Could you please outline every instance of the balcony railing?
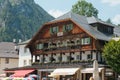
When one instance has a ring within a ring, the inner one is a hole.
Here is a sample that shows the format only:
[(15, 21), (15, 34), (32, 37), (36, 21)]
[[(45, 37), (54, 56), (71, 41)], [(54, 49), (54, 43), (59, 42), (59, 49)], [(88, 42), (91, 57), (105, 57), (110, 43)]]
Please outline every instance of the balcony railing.
[[(86, 66), (91, 67), (92, 64), (93, 66), (93, 60), (87, 60), (89, 61), (80, 60), (82, 61), (78, 61), (66, 62), (54, 62), (44, 63), (40, 63), (38, 62), (32, 63), (33, 68), (34, 66), (42, 69), (47, 69), (54, 68), (52, 69), (59, 68), (71, 68), (75, 67)], [(99, 62), (99, 64), (102, 64), (107, 65), (105, 62)]]
[(57, 46), (49, 48), (45, 48), (39, 51), (40, 50), (36, 50), (41, 53), (42, 52), (46, 53), (47, 51), (47, 53), (50, 52), (62, 52), (60, 51), (64, 52), (73, 51), (80, 50), (81, 49), (81, 45), (71, 45), (73, 46), (69, 46), (57, 47)]
[(31, 65), (36, 66), (37, 66), (41, 68), (53, 68), (66, 67), (78, 67), (82, 65), (84, 66), (87, 65), (92, 64), (94, 62), (91, 60), (87, 60), (89, 61), (80, 60), (82, 61), (78, 61), (66, 62), (54, 62), (50, 63), (52, 62), (46, 63), (42, 63), (36, 62)]
[(61, 67), (77, 67), (89, 65), (93, 63), (93, 61), (91, 60), (86, 60), (88, 61), (80, 60), (82, 61), (78, 61), (66, 62), (56, 62), (42, 63), (36, 62), (32, 63), (32, 66), (37, 66), (41, 68), (47, 68), (45, 67), (49, 68), (53, 68), (58, 67), (56, 68)]

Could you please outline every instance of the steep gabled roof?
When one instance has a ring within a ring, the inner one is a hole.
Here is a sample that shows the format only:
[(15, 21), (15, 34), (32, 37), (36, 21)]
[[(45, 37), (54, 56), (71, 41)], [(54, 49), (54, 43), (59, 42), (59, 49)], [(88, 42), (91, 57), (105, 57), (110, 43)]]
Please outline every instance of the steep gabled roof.
[(115, 25), (108, 23), (99, 19), (94, 17), (94, 16), (90, 17), (87, 17), (87, 20), (89, 24), (99, 23), (113, 27), (115, 27)]
[[(96, 39), (104, 40), (107, 41), (111, 39), (112, 37), (112, 35), (109, 36), (104, 34), (101, 32), (93, 28), (90, 24), (94, 22), (95, 23), (96, 22), (97, 24), (98, 21), (98, 19), (94, 17), (93, 19), (93, 17), (89, 18), (89, 21), (87, 17), (76, 14), (72, 12), (69, 12), (65, 14), (49, 22), (53, 22), (66, 19), (70, 19), (74, 22), (81, 28), (92, 36)], [(90, 23), (90, 19), (94, 21), (92, 21)], [(100, 21), (99, 19), (99, 22), (103, 22), (104, 21)], [(113, 25), (108, 24), (108, 25), (113, 26)]]
[[(63, 19), (63, 21), (66, 20), (70, 20), (80, 27), (82, 29), (87, 33), (93, 37), (93, 38), (101, 40), (108, 41), (112, 38), (113, 35), (107, 35), (101, 32), (96, 29), (91, 25), (89, 24), (95, 23), (99, 23), (104, 24), (109, 26), (114, 27), (113, 25), (106, 23), (105, 22), (98, 19), (94, 17), (88, 17), (79, 15), (74, 13), (70, 11), (70, 12), (67, 13), (49, 22), (44, 24), (40, 29), (37, 34), (33, 37), (34, 38), (38, 35), (41, 29), (46, 25), (52, 24), (58, 22), (62, 21)], [(27, 46), (31, 43), (34, 39), (32, 39), (28, 44)]]
[(12, 42), (0, 42), (0, 58), (18, 58), (18, 51), (15, 50), (15, 46), (16, 44)]

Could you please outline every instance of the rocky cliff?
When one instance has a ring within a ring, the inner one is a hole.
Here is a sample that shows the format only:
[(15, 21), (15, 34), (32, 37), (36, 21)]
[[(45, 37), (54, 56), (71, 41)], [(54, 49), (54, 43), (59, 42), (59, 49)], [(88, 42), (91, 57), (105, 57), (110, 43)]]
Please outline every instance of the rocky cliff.
[(0, 0), (0, 41), (12, 41), (13, 39), (17, 39), (17, 40), (19, 39), (26, 40), (32, 37), (40, 27), (40, 26), (46, 22), (51, 21), (49, 20), (55, 19), (50, 15), (42, 8), (33, 1), (35, 0)]

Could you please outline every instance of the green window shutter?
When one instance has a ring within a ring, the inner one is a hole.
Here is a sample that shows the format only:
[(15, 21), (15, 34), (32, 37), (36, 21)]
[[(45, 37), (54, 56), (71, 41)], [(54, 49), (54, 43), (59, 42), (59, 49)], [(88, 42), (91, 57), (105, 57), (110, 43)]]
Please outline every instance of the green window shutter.
[(70, 28), (72, 31), (73, 27), (73, 24), (70, 24)]
[(87, 38), (87, 43), (90, 44), (90, 38)]
[(67, 45), (67, 41), (66, 40), (64, 44), (65, 44), (66, 47)]
[(50, 34), (52, 34), (52, 26), (50, 29)]
[(43, 44), (41, 44), (41, 49), (43, 49)]
[(66, 31), (65, 27), (67, 26), (63, 25), (63, 32), (67, 32)]
[(43, 44), (39, 44), (39, 49), (43, 49)]
[(39, 43), (39, 49), (41, 49), (41, 45)]
[(81, 43), (83, 46), (84, 42), (84, 38), (81, 39)]
[(37, 49), (39, 49), (39, 45), (37, 43), (36, 48)]
[(57, 34), (59, 31), (59, 27), (57, 25), (56, 30)]

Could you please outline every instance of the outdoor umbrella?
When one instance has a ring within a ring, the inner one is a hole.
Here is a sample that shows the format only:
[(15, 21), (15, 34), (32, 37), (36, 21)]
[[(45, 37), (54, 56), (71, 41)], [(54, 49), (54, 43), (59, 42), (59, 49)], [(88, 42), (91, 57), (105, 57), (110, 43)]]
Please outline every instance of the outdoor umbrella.
[(35, 80), (33, 78), (29, 77), (25, 77), (24, 80)]
[(94, 60), (93, 65), (93, 76), (94, 80), (99, 80), (99, 73), (98, 68), (98, 64), (97, 60)]
[(29, 77), (36, 78), (39, 76), (35, 74), (31, 74), (30, 76), (29, 74)]

